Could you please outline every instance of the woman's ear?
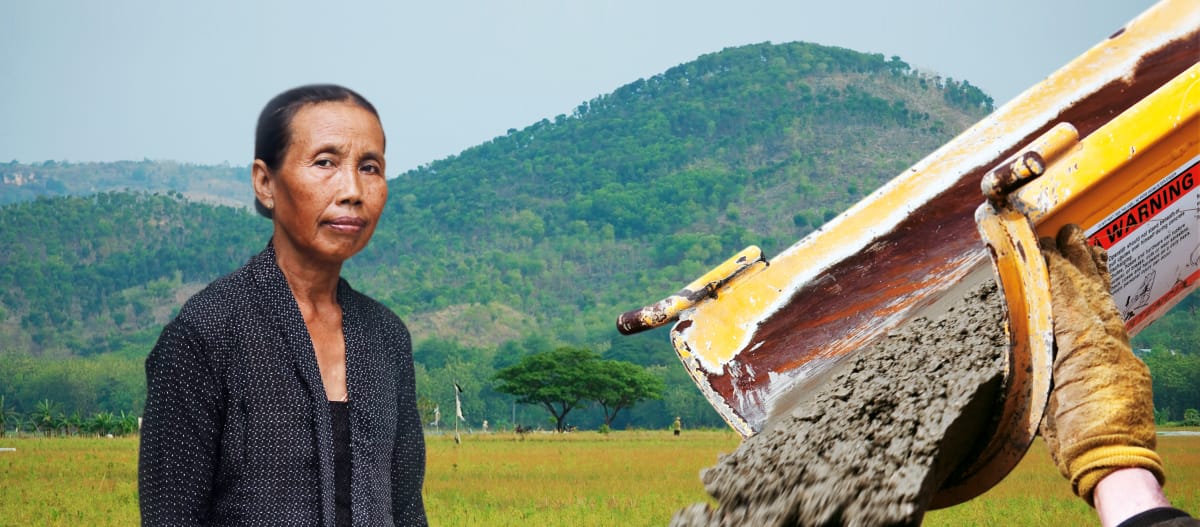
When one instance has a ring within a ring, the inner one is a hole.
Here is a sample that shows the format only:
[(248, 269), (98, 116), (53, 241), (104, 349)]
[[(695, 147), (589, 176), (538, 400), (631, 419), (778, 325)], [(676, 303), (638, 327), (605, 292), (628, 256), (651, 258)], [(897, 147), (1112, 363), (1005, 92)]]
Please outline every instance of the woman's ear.
[(266, 166), (264, 160), (256, 159), (252, 166), (252, 182), (256, 198), (266, 209), (271, 210), (274, 208), (274, 201), (270, 168)]

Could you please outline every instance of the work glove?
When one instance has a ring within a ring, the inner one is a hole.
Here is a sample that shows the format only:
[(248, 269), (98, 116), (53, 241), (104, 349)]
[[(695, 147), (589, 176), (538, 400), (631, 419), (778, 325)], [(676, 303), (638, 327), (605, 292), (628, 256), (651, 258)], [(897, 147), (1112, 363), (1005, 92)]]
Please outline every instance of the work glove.
[(1156, 442), (1150, 374), (1146, 365), (1132, 354), (1126, 329), (1110, 293), (1111, 283), (1105, 249), (1089, 246), (1082, 230), (1076, 225), (1066, 225), (1058, 233), (1057, 240), (1044, 238), (1039, 242), (1048, 267), (1056, 347), (1052, 378), (1054, 384), (1041, 430), (1054, 461), (1062, 474), (1071, 481), (1073, 491), (1091, 505), (1096, 484), (1113, 471), (1124, 468), (1139, 467), (1151, 471), (1161, 483), (1165, 482), (1162, 461), (1155, 451)]

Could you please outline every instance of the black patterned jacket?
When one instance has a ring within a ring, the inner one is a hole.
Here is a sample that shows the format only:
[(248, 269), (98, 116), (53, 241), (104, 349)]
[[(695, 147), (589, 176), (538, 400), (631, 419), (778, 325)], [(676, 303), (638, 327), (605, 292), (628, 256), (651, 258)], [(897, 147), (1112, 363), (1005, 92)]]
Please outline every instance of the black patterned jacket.
[[(191, 298), (164, 329), (146, 362), (148, 391), (139, 454), (139, 495), (143, 525), (333, 526), (334, 522), (333, 447), (330, 414), (313, 347), (299, 308), (276, 261), (272, 244), (238, 270), (218, 280)], [(421, 493), (426, 452), (416, 405), (410, 337), (403, 323), (390, 310), (339, 280), (337, 298), (343, 312), (351, 427), (353, 526), (426, 525)]]

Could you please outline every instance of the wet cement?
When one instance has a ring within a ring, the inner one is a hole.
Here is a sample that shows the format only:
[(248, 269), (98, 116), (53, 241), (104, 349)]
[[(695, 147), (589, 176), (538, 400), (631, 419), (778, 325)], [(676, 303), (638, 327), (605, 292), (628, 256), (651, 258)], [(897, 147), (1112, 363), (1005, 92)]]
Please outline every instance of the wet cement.
[(915, 319), (879, 342), (843, 362), (817, 388), (808, 388), (790, 408), (778, 409), (763, 431), (743, 442), (735, 452), (722, 456), (717, 465), (702, 472), (701, 479), (719, 505), (695, 504), (676, 513), (671, 525), (770, 526), (875, 526), (919, 524), (934, 494), (965, 458), (971, 456), (987, 440), (1002, 381), (1008, 347), (1003, 297), (992, 280), (985, 280), (933, 317)]

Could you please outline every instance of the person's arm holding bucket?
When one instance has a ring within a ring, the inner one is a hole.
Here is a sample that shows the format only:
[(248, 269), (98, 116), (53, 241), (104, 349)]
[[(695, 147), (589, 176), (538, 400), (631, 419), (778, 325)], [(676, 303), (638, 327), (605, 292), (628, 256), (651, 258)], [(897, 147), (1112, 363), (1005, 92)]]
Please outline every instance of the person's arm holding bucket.
[(1184, 512), (1171, 508), (1161, 489), (1166, 477), (1161, 459), (1155, 451), (1156, 444), (1150, 374), (1146, 365), (1132, 354), (1128, 334), (1110, 293), (1111, 280), (1104, 249), (1090, 247), (1082, 230), (1074, 224), (1062, 227), (1055, 241), (1046, 237), (1041, 243), (1049, 274), (1057, 352), (1053, 372), (1054, 386), (1041, 430), (1053, 458), (1061, 473), (1071, 482), (1073, 491), (1095, 508), (1102, 525), (1128, 527), (1158, 525), (1200, 525)]

